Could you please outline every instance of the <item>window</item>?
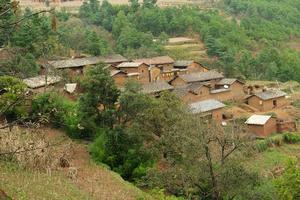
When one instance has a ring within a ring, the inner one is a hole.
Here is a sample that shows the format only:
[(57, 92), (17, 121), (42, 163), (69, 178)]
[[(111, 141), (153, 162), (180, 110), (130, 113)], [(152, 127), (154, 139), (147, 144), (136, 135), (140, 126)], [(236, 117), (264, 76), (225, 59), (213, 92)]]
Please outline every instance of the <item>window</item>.
[(263, 103), (263, 101), (259, 101), (259, 105), (262, 105)]
[(277, 100), (273, 100), (273, 106), (274, 108), (277, 107)]

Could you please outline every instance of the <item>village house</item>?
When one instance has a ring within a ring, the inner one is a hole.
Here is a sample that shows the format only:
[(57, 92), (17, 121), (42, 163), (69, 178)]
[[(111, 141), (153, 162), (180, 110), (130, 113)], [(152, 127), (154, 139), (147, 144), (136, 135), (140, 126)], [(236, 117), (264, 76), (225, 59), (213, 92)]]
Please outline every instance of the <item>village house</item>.
[(174, 86), (180, 86), (192, 83), (197, 83), (195, 82), (202, 83), (210, 84), (211, 89), (212, 88), (214, 88), (217, 82), (218, 83), (224, 76), (220, 73), (216, 71), (212, 70), (211, 71), (194, 73), (181, 75), (176, 76), (175, 78), (170, 81), (170, 84)]
[(125, 86), (125, 85), (128, 80), (128, 74), (126, 72), (119, 70), (114, 70), (110, 71), (110, 74), (112, 78), (113, 78), (115, 83), (117, 87), (121, 88)]
[[(176, 74), (176, 72), (180, 72), (180, 70), (178, 69), (174, 69), (174, 62), (175, 62), (171, 57), (167, 56), (158, 56), (160, 57), (156, 57), (139, 59), (134, 60), (134, 62), (143, 63), (144, 63), (150, 66), (150, 70), (157, 70), (157, 67), (160, 71), (160, 75), (158, 79), (156, 75), (156, 80), (164, 80), (168, 81), (172, 79)], [(152, 74), (151, 71), (150, 74)], [(185, 73), (184, 71), (183, 73)], [(153, 78), (152, 79), (153, 81)]]
[(233, 100), (232, 92), (231, 89), (228, 89), (222, 88), (220, 89), (214, 89), (210, 91), (210, 97), (215, 99), (219, 101), (229, 101)]
[(223, 110), (226, 105), (214, 99), (210, 99), (202, 101), (190, 104), (191, 112), (200, 116), (201, 117), (215, 120), (217, 122), (221, 122), (223, 119), (223, 114), (224, 110)]
[(241, 100), (245, 97), (244, 88), (245, 83), (235, 78), (223, 78), (222, 80), (217, 83), (216, 84), (216, 89), (229, 89), (231, 93), (231, 96), (233, 100)]
[(249, 118), (248, 118), (246, 122), (244, 123), (248, 125), (247, 126), (250, 132), (256, 135), (256, 136), (264, 138), (272, 134), (277, 132), (277, 126), (276, 119), (269, 115), (253, 115)]
[(23, 79), (23, 81), (32, 92), (37, 93), (44, 91), (46, 84), (47, 86), (47, 90), (52, 89), (53, 89), (54, 85), (58, 83), (62, 80), (61, 77), (57, 76), (53, 76), (51, 75), (47, 76), (47, 82), (46, 80), (46, 76), (42, 75), (38, 76), (29, 78)]
[(116, 55), (112, 55), (101, 57), (91, 57), (75, 58), (59, 60), (55, 60), (49, 61), (46, 63), (42, 64), (43, 70), (42, 69), (42, 74), (44, 74), (46, 69), (52, 68), (60, 70), (65, 70), (72, 76), (80, 75), (84, 74), (84, 73), (89, 66), (95, 65), (100, 63), (104, 63), (108, 65), (115, 66), (116, 66), (123, 62), (127, 61), (127, 59), (122, 56), (118, 54), (114, 54)]
[(206, 67), (205, 67), (200, 63), (193, 60), (177, 60), (176, 62), (175, 60), (174, 67), (176, 69), (185, 70), (189, 73), (204, 72), (206, 72), (210, 70)]
[(279, 90), (267, 90), (261, 92), (246, 96), (245, 101), (245, 103), (259, 110), (260, 111), (269, 111), (273, 109), (281, 107), (285, 105), (286, 105), (287, 101), (286, 100), (286, 93)]
[(115, 67), (119, 69), (120, 70), (126, 72), (128, 76), (136, 75), (140, 83), (145, 84), (150, 82), (150, 76), (149, 69), (149, 65), (145, 64), (146, 63), (128, 62), (124, 62), (120, 64)]
[(148, 94), (152, 95), (156, 97), (159, 97), (161, 93), (161, 92), (166, 91), (171, 91), (175, 88), (169, 84), (165, 81), (155, 81), (157, 82), (153, 82), (146, 84), (145, 83), (142, 87), (142, 91), (144, 94)]
[(207, 99), (211, 98), (210, 97), (210, 90), (209, 86), (202, 83), (193, 83), (185, 85), (182, 86), (178, 86), (174, 88), (173, 93), (180, 98), (183, 102), (188, 103), (192, 103)]

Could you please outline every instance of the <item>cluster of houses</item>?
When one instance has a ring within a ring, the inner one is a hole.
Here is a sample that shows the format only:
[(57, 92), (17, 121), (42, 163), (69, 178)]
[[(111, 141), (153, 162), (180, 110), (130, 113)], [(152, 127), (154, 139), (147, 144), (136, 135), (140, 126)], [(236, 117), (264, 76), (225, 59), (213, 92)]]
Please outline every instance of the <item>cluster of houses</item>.
[[(54, 68), (57, 70), (62, 71), (70, 77), (80, 77), (84, 75), (87, 69), (99, 63), (105, 63), (106, 67), (110, 72), (110, 74), (119, 88), (123, 88), (127, 81), (130, 79), (136, 80), (142, 84), (142, 92), (157, 97), (164, 91), (169, 91), (175, 94), (184, 102), (190, 106), (192, 113), (204, 117), (213, 118), (217, 123), (221, 123), (226, 119), (224, 114), (227, 102), (242, 102), (248, 105), (252, 109), (254, 113), (270, 112), (275, 109), (283, 107), (287, 105), (286, 94), (279, 90), (274, 89), (255, 91), (249, 90), (243, 81), (235, 78), (227, 78), (221, 73), (214, 70), (210, 70), (198, 62), (191, 60), (183, 60), (175, 61), (171, 57), (167, 56), (129, 60), (120, 55), (112, 55), (104, 57), (89, 57), (50, 61), (43, 63), (40, 76), (23, 80), (29, 86), (27, 87), (38, 89), (46, 85), (58, 83), (62, 78), (56, 76), (44, 75), (48, 70)], [(258, 137), (265, 137), (273, 133), (296, 129), (295, 123), (287, 122), (283, 120), (276, 119), (271, 115), (263, 115), (254, 114), (245, 122), (251, 132), (255, 133)], [(67, 92), (71, 93), (76, 90), (76, 83), (67, 83), (64, 88)]]

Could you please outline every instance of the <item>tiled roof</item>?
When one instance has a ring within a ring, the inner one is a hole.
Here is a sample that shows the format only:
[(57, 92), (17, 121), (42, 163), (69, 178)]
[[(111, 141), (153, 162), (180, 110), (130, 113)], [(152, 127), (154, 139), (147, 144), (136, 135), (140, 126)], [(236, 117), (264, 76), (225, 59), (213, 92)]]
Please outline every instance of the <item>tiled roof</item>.
[(153, 82), (143, 85), (143, 87), (142, 92), (148, 94), (159, 92), (167, 90), (172, 90), (174, 87), (167, 83), (168, 82), (162, 81), (156, 81), (158, 82)]
[(186, 67), (194, 62), (193, 60), (177, 60), (176, 62), (175, 60), (174, 67)]
[(268, 115), (252, 115), (250, 118), (249, 117), (245, 123), (251, 125), (262, 125), (266, 124), (269, 119), (272, 117)]
[(144, 63), (138, 62), (124, 62), (120, 64), (116, 67), (121, 68), (127, 68), (138, 67)]
[(188, 84), (181, 86), (176, 86), (173, 91), (173, 93), (177, 95), (178, 97), (182, 97), (188, 93), (189, 92), (197, 93), (197, 90), (202, 87), (210, 87), (202, 83), (198, 83), (196, 82), (194, 83)]
[(278, 90), (266, 90), (268, 91), (258, 92), (260, 93), (255, 93), (254, 95), (263, 100), (267, 100), (275, 98), (283, 97), (286, 96), (286, 93), (282, 91)]
[[(43, 75), (35, 77), (24, 79), (23, 80), (23, 81), (28, 87), (33, 89), (36, 88), (42, 87), (46, 85), (46, 77)], [(61, 81), (61, 77), (57, 76), (53, 76), (49, 75), (47, 77), (47, 84), (49, 85), (57, 83), (60, 81)]]
[(199, 113), (206, 112), (214, 110), (225, 107), (226, 105), (214, 99), (210, 99), (208, 100), (201, 101), (194, 103), (190, 104), (190, 106), (192, 113), (196, 114)]
[(243, 82), (238, 80), (239, 79), (233, 78), (225, 78), (223, 79), (216, 84), (219, 85), (232, 85), (234, 82), (239, 81), (240, 83), (244, 83)]
[(178, 76), (183, 79), (185, 81), (189, 83), (194, 82), (198, 82), (207, 81), (215, 79), (223, 78), (224, 77), (221, 73), (211, 70), (212, 71), (202, 72), (188, 74), (180, 75)]
[(134, 62), (139, 62), (144, 63), (148, 65), (152, 65), (153, 63), (153, 65), (162, 64), (167, 64), (174, 63), (174, 61), (171, 57), (167, 56), (161, 56), (159, 57), (146, 58), (138, 59), (134, 60)]
[(120, 70), (113, 70), (110, 72), (111, 76), (115, 76), (116, 74), (121, 73), (128, 74)]
[(128, 60), (122, 56), (118, 54), (114, 54), (116, 55), (111, 55), (103, 57), (91, 57), (79, 58), (60, 60), (48, 61), (49, 64), (55, 68), (61, 69), (62, 68), (66, 68), (79, 67), (88, 65), (92, 65), (97, 64), (102, 62), (106, 64), (110, 64), (118, 62), (124, 62)]
[(211, 90), (210, 92), (211, 94), (215, 94), (225, 92), (229, 92), (230, 90), (231, 89), (227, 89), (223, 88), (225, 89), (221, 88), (223, 89), (219, 89)]

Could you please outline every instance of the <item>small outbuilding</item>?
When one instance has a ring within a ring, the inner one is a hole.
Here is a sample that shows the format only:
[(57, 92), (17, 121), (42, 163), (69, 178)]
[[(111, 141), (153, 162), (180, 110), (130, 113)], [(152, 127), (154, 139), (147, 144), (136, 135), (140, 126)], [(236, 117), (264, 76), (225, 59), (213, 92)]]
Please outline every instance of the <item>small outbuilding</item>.
[(249, 95), (244, 99), (246, 100), (245, 103), (253, 107), (258, 109), (260, 111), (269, 111), (273, 109), (281, 107), (285, 105), (286, 105), (287, 101), (286, 100), (286, 93), (279, 90), (266, 90), (268, 91), (264, 91), (250, 95)]
[(58, 83), (62, 80), (61, 77), (57, 76), (49, 75), (48, 74), (47, 79), (45, 75), (41, 75), (39, 76), (23, 79), (23, 81), (27, 86), (29, 88), (36, 92), (40, 92), (42, 88), (43, 90), (45, 86), (52, 86)]
[(127, 73), (120, 70), (112, 70), (110, 73), (111, 76), (114, 80), (117, 87), (124, 87), (126, 82), (128, 78), (128, 77)]
[(246, 124), (247, 124), (249, 131), (259, 137), (261, 137), (263, 138), (268, 136), (272, 134), (277, 132), (277, 124), (276, 119), (269, 115), (252, 115), (250, 118), (249, 117), (245, 123)]
[(145, 64), (146, 63), (130, 62), (124, 62), (115, 67), (119, 68), (118, 69), (123, 71), (129, 74), (129, 76), (135, 74), (139, 75), (138, 76), (137, 79), (143, 84), (149, 83), (150, 81), (149, 65)]
[(216, 84), (216, 88), (219, 89), (230, 89), (231, 93), (232, 99), (237, 100), (241, 100), (245, 97), (244, 88), (245, 83), (244, 82), (239, 80), (235, 78), (224, 78), (217, 83)]
[(202, 101), (190, 104), (191, 112), (194, 114), (198, 114), (202, 117), (207, 117), (214, 120), (218, 122), (221, 122), (223, 118), (223, 109), (226, 105), (214, 99), (210, 99)]
[(209, 83), (212, 88), (214, 88), (216, 83), (218, 83), (224, 76), (220, 73), (216, 71), (212, 70), (209, 70), (211, 71), (194, 73), (180, 75), (175, 77), (175, 78), (170, 81), (170, 84), (174, 86), (184, 85), (186, 84), (199, 82), (197, 83)]
[(142, 90), (143, 93), (148, 94), (155, 95), (153, 96), (159, 97), (161, 92), (166, 91), (171, 91), (175, 88), (169, 84), (165, 81), (155, 81), (157, 82), (153, 82), (143, 85)]
[(174, 68), (183, 70), (184, 69), (188, 71), (190, 73), (201, 72), (205, 72), (209, 71), (209, 69), (201, 64), (202, 63), (197, 62), (193, 60), (176, 60), (174, 64)]
[(211, 98), (210, 93), (210, 88), (209, 86), (202, 83), (193, 83), (185, 85), (174, 87), (173, 93), (180, 98), (183, 102), (188, 103), (192, 103), (204, 100), (209, 99)]

